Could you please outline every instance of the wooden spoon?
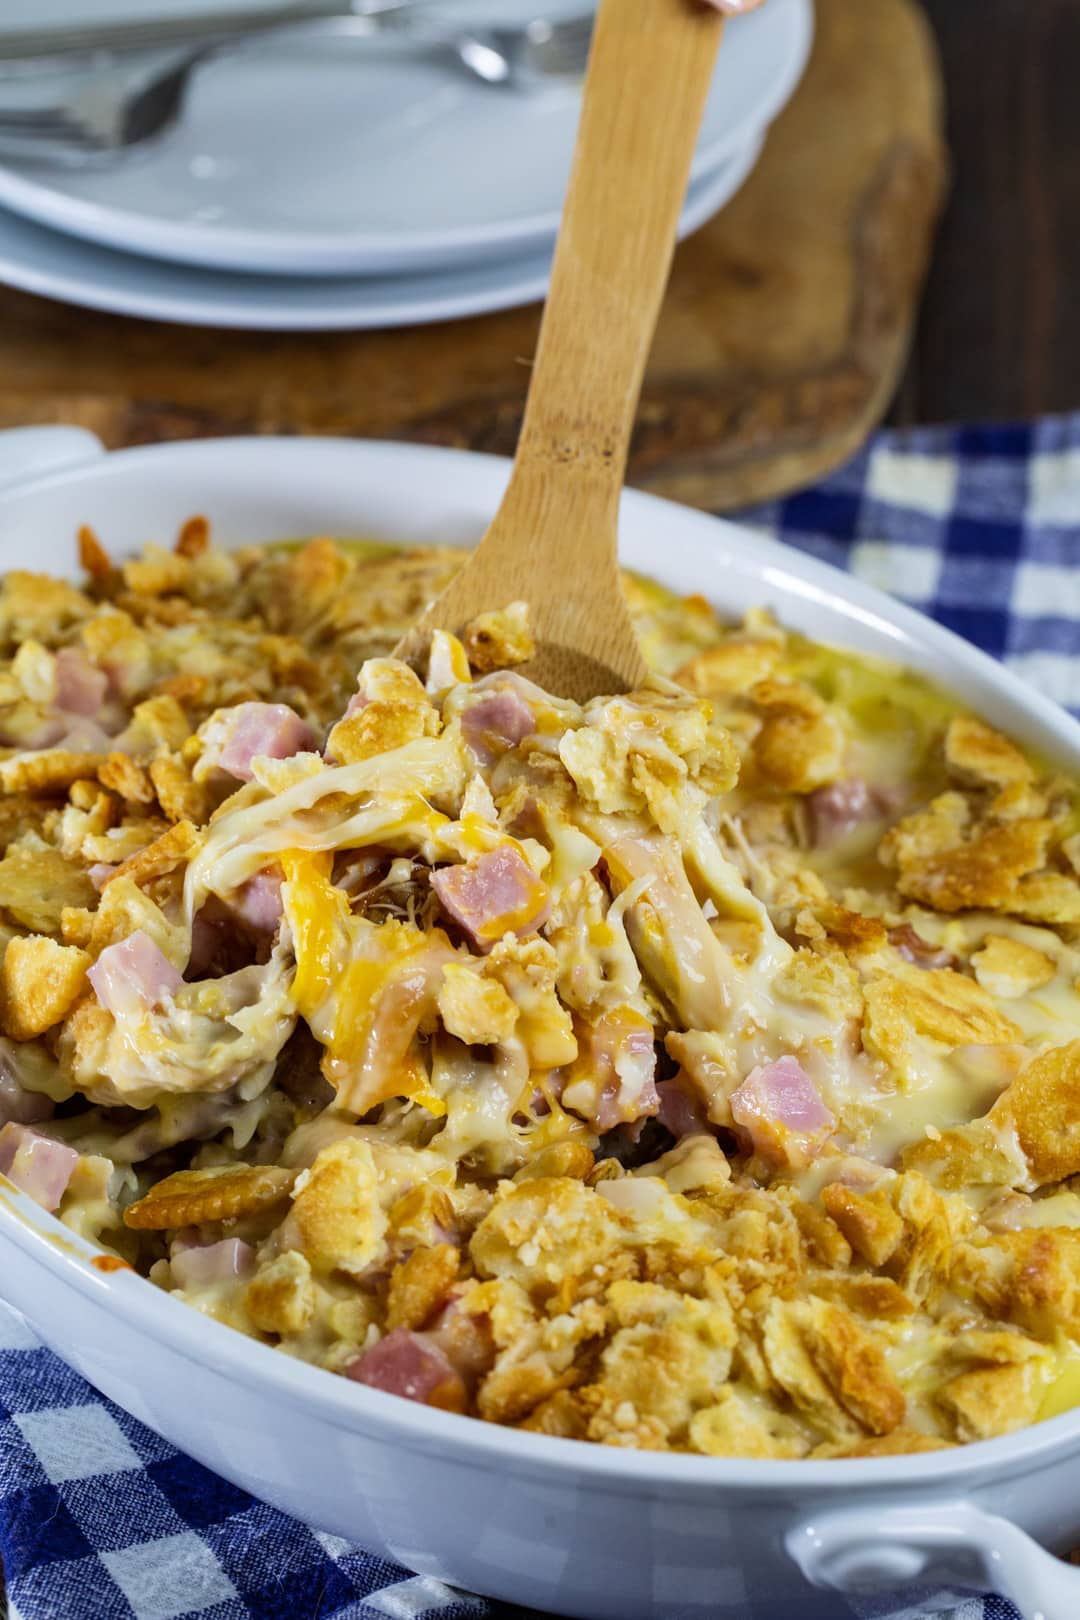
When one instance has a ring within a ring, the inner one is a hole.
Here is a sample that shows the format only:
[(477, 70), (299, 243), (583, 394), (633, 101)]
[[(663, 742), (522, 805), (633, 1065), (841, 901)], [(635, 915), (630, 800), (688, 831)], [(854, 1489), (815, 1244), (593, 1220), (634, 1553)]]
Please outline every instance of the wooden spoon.
[(602, 0), (596, 19), (575, 153), (522, 428), (508, 487), (495, 517), (467, 563), (397, 649), (397, 656), (419, 661), (435, 627), (457, 632), (473, 616), (524, 599), (539, 648), (526, 673), (550, 690), (577, 700), (639, 686), (647, 671), (620, 586), (617, 558), (618, 506), (643, 374), (670, 268), (678, 221), (722, 27), (720, 12), (690, 0)]

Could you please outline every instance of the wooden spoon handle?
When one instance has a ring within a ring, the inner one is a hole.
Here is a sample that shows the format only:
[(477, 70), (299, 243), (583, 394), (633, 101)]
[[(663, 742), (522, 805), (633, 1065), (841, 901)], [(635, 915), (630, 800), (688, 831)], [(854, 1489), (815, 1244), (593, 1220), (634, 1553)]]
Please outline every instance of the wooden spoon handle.
[(719, 12), (694, 0), (601, 0), (595, 25), (577, 144), (512, 480), (500, 519), (521, 499), (523, 512), (533, 517), (555, 464), (560, 487), (575, 502), (575, 536), (594, 535), (601, 546), (610, 547), (642, 378), (668, 276), (693, 155), (723, 25)]

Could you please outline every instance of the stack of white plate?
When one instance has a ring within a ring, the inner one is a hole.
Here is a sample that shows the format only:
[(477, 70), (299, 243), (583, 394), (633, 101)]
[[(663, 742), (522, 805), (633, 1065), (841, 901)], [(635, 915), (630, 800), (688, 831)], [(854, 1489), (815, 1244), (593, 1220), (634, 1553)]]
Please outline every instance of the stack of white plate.
[[(158, 319), (263, 330), (332, 330), (414, 325), (521, 305), (544, 297), (580, 103), (580, 84), (556, 80), (528, 93), (485, 86), (448, 61), (386, 42), (347, 40), (308, 31), (270, 38), (209, 60), (194, 76), (180, 122), (166, 134), (96, 168), (58, 168), (21, 160), (0, 165), (0, 282), (84, 306)], [(681, 221), (682, 236), (698, 228), (730, 199), (755, 165), (768, 125), (793, 92), (807, 59), (812, 35), (812, 0), (771, 0), (761, 10), (728, 24)], [(2, 27), (10, 27), (181, 10), (180, 0), (4, 0)], [(587, 0), (443, 0), (439, 14), (506, 23), (578, 14)]]

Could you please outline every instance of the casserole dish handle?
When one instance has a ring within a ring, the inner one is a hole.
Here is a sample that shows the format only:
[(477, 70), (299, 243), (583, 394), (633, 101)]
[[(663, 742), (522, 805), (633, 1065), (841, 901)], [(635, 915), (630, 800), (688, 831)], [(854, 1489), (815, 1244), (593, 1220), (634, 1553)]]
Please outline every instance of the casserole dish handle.
[(787, 1535), (785, 1547), (806, 1578), (816, 1586), (847, 1593), (939, 1585), (1000, 1594), (1010, 1599), (1026, 1620), (1076, 1620), (1080, 1612), (1080, 1571), (1050, 1554), (1015, 1524), (964, 1501), (931, 1503), (921, 1508), (842, 1508), (805, 1522)]
[(31, 481), (44, 475), (93, 461), (105, 454), (104, 447), (92, 433), (79, 427), (50, 425), (17, 428), (0, 431), (0, 491)]

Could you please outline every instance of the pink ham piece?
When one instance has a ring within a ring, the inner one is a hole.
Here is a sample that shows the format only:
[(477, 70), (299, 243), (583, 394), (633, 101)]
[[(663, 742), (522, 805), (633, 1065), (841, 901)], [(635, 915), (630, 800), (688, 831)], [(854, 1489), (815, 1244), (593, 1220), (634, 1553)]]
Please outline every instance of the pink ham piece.
[(88, 868), (88, 875), (97, 892), (102, 892), (108, 882), (118, 869), (116, 864), (108, 863), (96, 863)]
[(458, 1411), (464, 1410), (465, 1396), (463, 1381), (441, 1348), (426, 1336), (404, 1328), (396, 1328), (344, 1367), (345, 1376), (365, 1385), (421, 1403)]
[(777, 1168), (796, 1169), (804, 1167), (815, 1157), (835, 1128), (835, 1120), (824, 1104), (811, 1078), (793, 1055), (784, 1057), (754, 1069), (730, 1097), (731, 1112), (736, 1125), (748, 1135), (754, 1152), (765, 1162)]
[(175, 995), (184, 984), (181, 976), (148, 935), (143, 930), (137, 930), (126, 939), (104, 949), (89, 972), (88, 977), (100, 1004), (115, 1016), (136, 1015), (160, 1005), (167, 997)]
[(536, 729), (536, 718), (530, 706), (513, 686), (504, 686), (482, 692), (461, 713), (462, 735), (480, 763), (489, 764), (502, 752), (533, 734)]
[(546, 886), (539, 880), (517, 848), (507, 843), (481, 856), (473, 862), (446, 867), (431, 873), (431, 885), (444, 909), (470, 936), (479, 949), (488, 950), (508, 932), (523, 938), (536, 932), (550, 914), (550, 900)]
[(282, 876), (280, 870), (258, 872), (232, 897), (230, 908), (239, 921), (255, 932), (273, 934), (277, 929), (283, 913), (281, 892)]
[(880, 818), (882, 812), (872, 792), (862, 778), (852, 778), (832, 783), (813, 792), (807, 798), (813, 842), (817, 848), (832, 848), (864, 822)]
[(60, 649), (56, 655), (56, 706), (67, 714), (93, 716), (99, 712), (106, 699), (109, 683), (107, 674), (92, 664), (82, 651), (73, 647)]
[(253, 1269), (255, 1260), (254, 1250), (249, 1244), (237, 1238), (228, 1238), (208, 1245), (187, 1245), (170, 1256), (170, 1268), (175, 1286), (184, 1290), (204, 1288), (240, 1277)]
[(225, 772), (245, 782), (252, 779), (252, 761), (260, 756), (283, 760), (316, 745), (315, 734), (303, 719), (288, 705), (247, 702), (235, 706), (229, 713), (215, 763)]
[(44, 1136), (24, 1124), (9, 1122), (0, 1129), (0, 1174), (6, 1175), (15, 1186), (47, 1211), (52, 1212), (58, 1208), (79, 1158), (78, 1153), (66, 1145)]
[(28, 1090), (23, 1087), (4, 1056), (0, 1054), (0, 1125), (12, 1122), (28, 1125), (39, 1123), (51, 1118), (55, 1107), (53, 1101), (46, 1095)]

